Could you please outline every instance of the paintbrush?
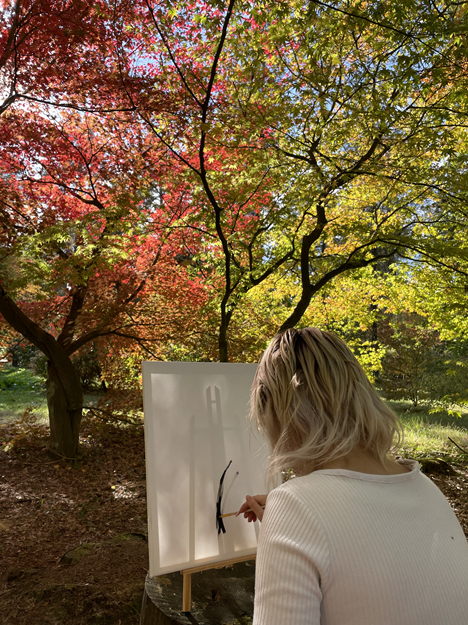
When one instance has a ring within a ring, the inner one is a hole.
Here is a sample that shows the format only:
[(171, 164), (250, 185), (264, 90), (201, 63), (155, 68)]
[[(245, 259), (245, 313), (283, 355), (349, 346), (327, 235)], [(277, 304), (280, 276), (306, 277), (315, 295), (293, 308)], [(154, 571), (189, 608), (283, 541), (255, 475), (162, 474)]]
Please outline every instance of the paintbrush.
[[(221, 515), (220, 514), (220, 518), (223, 518), (236, 515), (238, 513), (236, 512), (238, 511), (230, 513)], [(250, 509), (248, 509), (243, 512), (251, 512), (254, 510)], [(265, 506), (265, 505), (261, 505), (261, 506), (264, 510)]]

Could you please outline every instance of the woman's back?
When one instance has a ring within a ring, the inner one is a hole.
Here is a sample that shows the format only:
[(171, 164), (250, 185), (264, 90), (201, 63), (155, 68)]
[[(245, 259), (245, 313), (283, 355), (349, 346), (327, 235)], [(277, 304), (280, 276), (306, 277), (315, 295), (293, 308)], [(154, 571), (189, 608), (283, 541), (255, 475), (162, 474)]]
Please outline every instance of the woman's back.
[[(348, 346), (333, 333), (312, 328), (292, 329), (276, 335), (260, 359), (251, 392), (251, 417), (267, 437), (270, 445), (269, 475), (273, 478), (280, 471), (291, 468), (299, 477), (272, 491), (268, 497), (258, 544), (254, 625), (468, 625), (468, 543), (450, 505), (438, 488), (420, 472), (418, 462), (400, 461), (400, 467), (388, 459), (389, 450), (401, 448), (403, 429), (400, 419), (381, 399)], [(255, 499), (246, 502), (253, 510), (240, 509), (251, 520), (263, 517), (263, 511)], [(411, 472), (399, 472), (405, 465), (411, 468)]]
[(391, 475), (369, 474), (340, 469), (319, 470), (290, 481), (270, 493), (261, 530), (257, 562), (254, 625), (420, 625), (468, 625), (468, 543), (452, 509), (440, 490), (420, 472), (418, 462), (400, 461), (410, 472)]

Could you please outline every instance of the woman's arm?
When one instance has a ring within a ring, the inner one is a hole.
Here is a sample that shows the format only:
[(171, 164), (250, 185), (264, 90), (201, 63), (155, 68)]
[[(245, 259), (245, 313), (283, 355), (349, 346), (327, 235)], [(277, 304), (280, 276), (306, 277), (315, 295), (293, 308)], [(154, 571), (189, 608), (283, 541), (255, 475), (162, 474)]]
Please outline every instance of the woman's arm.
[(270, 492), (261, 529), (257, 553), (254, 616), (253, 625), (320, 625), (320, 616), (323, 587), (329, 575), (329, 554), (326, 536), (320, 524), (310, 509), (294, 494), (287, 489), (281, 487)]

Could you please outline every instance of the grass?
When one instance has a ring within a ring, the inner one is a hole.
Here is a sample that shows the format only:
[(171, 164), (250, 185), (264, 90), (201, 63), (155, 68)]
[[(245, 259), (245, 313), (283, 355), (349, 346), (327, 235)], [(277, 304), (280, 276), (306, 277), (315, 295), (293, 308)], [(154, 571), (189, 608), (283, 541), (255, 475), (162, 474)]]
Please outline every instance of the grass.
[(451, 415), (446, 411), (431, 413), (429, 405), (413, 410), (410, 401), (388, 401), (389, 405), (399, 416), (405, 428), (405, 440), (399, 451), (400, 455), (415, 458), (429, 456), (441, 456), (450, 458), (455, 462), (467, 462), (467, 457), (448, 439), (450, 438), (463, 448), (468, 450), (468, 410), (460, 409), (461, 417)]
[[(7, 366), (0, 370), (0, 425), (12, 422), (20, 418), (28, 407), (32, 407), (35, 415), (39, 423), (48, 423), (48, 414), (45, 381), (43, 377), (36, 375), (28, 369), (24, 369)], [(99, 396), (94, 394), (85, 394), (84, 399), (85, 404), (91, 403), (96, 403)]]
[(0, 372), (0, 424), (10, 422), (20, 418), (27, 407), (33, 407), (35, 413), (40, 421), (47, 421), (47, 404), (45, 386), (45, 381), (42, 377), (35, 375), (30, 371), (26, 369), (8, 367), (4, 367)]

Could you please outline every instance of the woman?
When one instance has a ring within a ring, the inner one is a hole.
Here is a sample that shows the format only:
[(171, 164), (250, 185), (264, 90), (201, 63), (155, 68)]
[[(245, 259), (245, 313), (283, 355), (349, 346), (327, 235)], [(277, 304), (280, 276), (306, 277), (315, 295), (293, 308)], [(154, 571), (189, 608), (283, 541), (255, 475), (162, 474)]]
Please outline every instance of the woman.
[(251, 416), (268, 438), (271, 448), (269, 475), (270, 480), (281, 470), (292, 469), (297, 477), (276, 488), (269, 494), (264, 514), (265, 495), (249, 497), (239, 511), (250, 521), (263, 520), (258, 546), (254, 616), (255, 625), (468, 625), (468, 545), (462, 529), (448, 502), (438, 488), (420, 472), (418, 463), (410, 460), (391, 461), (387, 456), (395, 438), (399, 444), (403, 433), (399, 419), (381, 400), (346, 344), (333, 334), (312, 327), (298, 331), (289, 330), (275, 337), (261, 358), (253, 384), (251, 398)]

